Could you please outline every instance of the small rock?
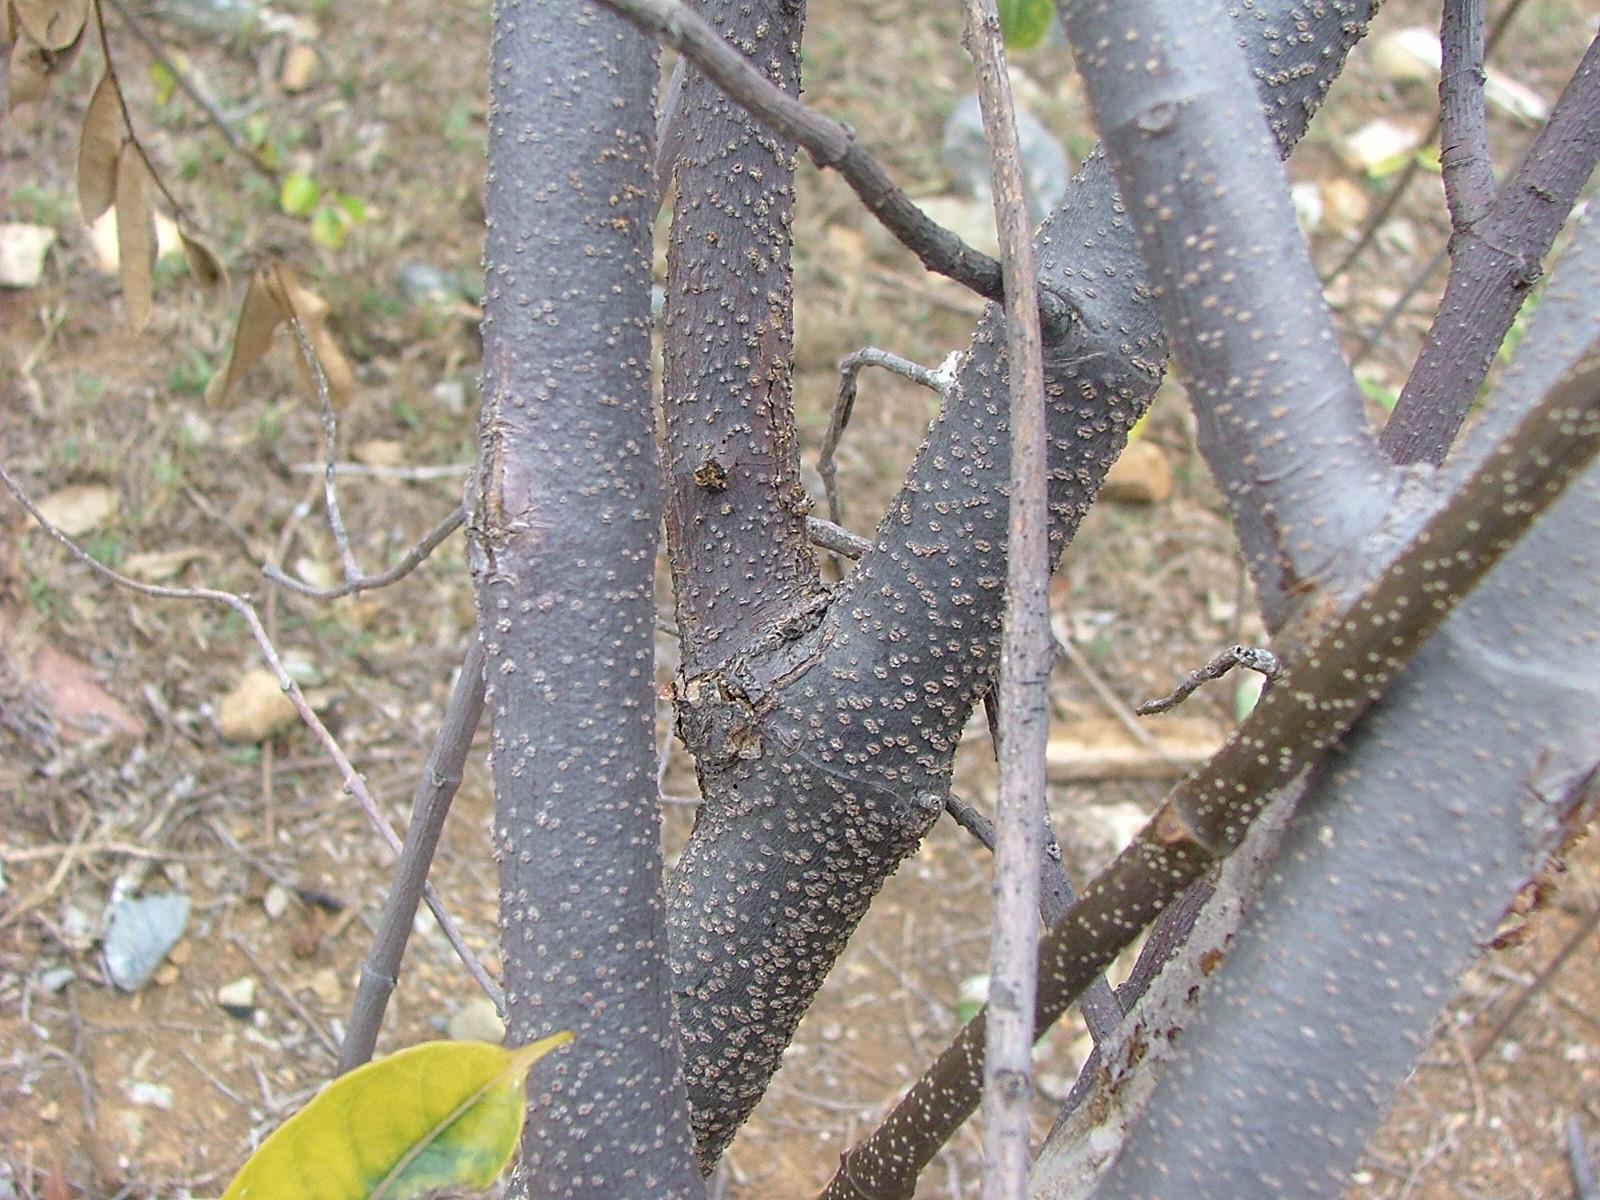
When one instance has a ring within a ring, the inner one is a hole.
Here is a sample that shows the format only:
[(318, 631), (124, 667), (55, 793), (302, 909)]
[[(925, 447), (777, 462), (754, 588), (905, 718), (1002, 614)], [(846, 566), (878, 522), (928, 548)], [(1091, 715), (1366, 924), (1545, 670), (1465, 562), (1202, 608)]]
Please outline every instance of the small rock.
[(41, 281), (45, 259), (57, 236), (55, 229), (45, 226), (17, 223), (0, 223), (0, 286), (21, 289), (36, 287)]
[(1102, 495), (1109, 499), (1125, 503), (1147, 505), (1164, 503), (1169, 497), (1172, 489), (1172, 473), (1164, 452), (1155, 444), (1142, 440), (1135, 440), (1129, 444), (1108, 472), (1102, 488)]
[(155, 1084), (143, 1081), (129, 1081), (124, 1086), (124, 1090), (130, 1101), (136, 1105), (170, 1111), (173, 1105), (173, 1089), (169, 1086)]
[(158, 19), (189, 31), (215, 37), (230, 38), (244, 32), (256, 22), (261, 11), (261, 6), (241, 0), (161, 0), (153, 14)]
[(461, 379), (446, 379), (437, 383), (432, 390), (433, 399), (447, 412), (458, 416), (466, 410), (467, 386)]
[(355, 460), (364, 465), (389, 468), (403, 466), (406, 458), (406, 444), (402, 441), (394, 439), (369, 439), (355, 445), (352, 452)]
[(171, 893), (119, 900), (112, 907), (104, 941), (104, 950), (107, 973), (116, 986), (125, 991), (136, 991), (146, 983), (170, 950), (182, 937), (190, 909), (190, 899), (185, 895)]
[(318, 589), (329, 590), (338, 587), (341, 581), (338, 570), (332, 564), (309, 555), (301, 555), (293, 564), (294, 574), (307, 584)]
[(1366, 175), (1381, 176), (1399, 168), (1423, 143), (1426, 129), (1415, 125), (1405, 125), (1380, 117), (1368, 123), (1342, 139), (1337, 148), (1340, 157), (1350, 166)]
[(152, 977), (152, 982), (158, 987), (169, 987), (178, 982), (181, 977), (181, 972), (179, 967), (169, 961), (163, 963), (157, 968)]
[(1434, 84), (1439, 78), (1442, 54), (1439, 38), (1434, 30), (1424, 27), (1411, 27), (1394, 31), (1377, 39), (1372, 48), (1373, 66), (1384, 79), (1401, 84)]
[[(118, 246), (115, 211), (114, 206), (89, 226), (90, 241), (98, 264), (106, 274), (117, 274), (120, 258)], [(176, 224), (162, 212), (154, 213), (158, 258), (182, 253), (182, 242)]]
[(100, 686), (95, 670), (85, 663), (46, 644), (39, 648), (32, 661), (30, 671), (33, 686), (64, 736), (70, 741), (85, 737), (142, 737), (145, 727), (131, 712)]
[(117, 493), (110, 487), (97, 484), (82, 484), (65, 487), (39, 501), (37, 507), (44, 518), (70, 537), (80, 536), (99, 527), (116, 512), (118, 505)]
[(218, 1004), (231, 1016), (240, 1020), (249, 1020), (254, 1013), (257, 983), (252, 976), (243, 976), (222, 986), (217, 990), (216, 997)]
[(1329, 233), (1341, 236), (1353, 233), (1365, 220), (1370, 208), (1370, 202), (1364, 189), (1352, 180), (1339, 176), (1324, 181), (1320, 188), (1323, 214), (1323, 228)]
[(281, 689), (275, 675), (264, 669), (255, 669), (246, 673), (220, 703), (217, 715), (219, 729), (226, 740), (237, 743), (259, 743), (292, 726), (297, 718), (294, 706)]
[(413, 305), (436, 304), (447, 304), (461, 298), (463, 294), (461, 281), (455, 273), (419, 260), (406, 260), (398, 267), (396, 279), (403, 296)]
[(284, 93), (295, 94), (308, 90), (316, 80), (320, 70), (320, 59), (313, 44), (297, 41), (289, 47), (285, 54), (279, 77), (279, 84)]
[(998, 243), (992, 202), (963, 196), (949, 195), (919, 199), (918, 204), (930, 219), (955, 233), (974, 248), (992, 255), (998, 253)]
[(452, 1039), (484, 1041), (498, 1044), (504, 1042), (505, 1026), (492, 1001), (487, 996), (478, 996), (466, 1003), (451, 1016), (445, 1030)]
[(63, 965), (48, 969), (41, 973), (38, 979), (38, 985), (48, 993), (58, 993), (69, 983), (77, 977), (76, 971), (71, 967)]
[(122, 571), (145, 582), (162, 583), (175, 579), (191, 562), (203, 559), (206, 555), (205, 549), (196, 545), (169, 550), (142, 552), (131, 555), (122, 563)]
[(275, 883), (268, 887), (263, 897), (263, 907), (269, 919), (275, 921), (281, 917), (288, 909), (291, 897), (287, 889)]
[(1324, 211), (1323, 198), (1319, 187), (1314, 181), (1304, 181), (1293, 184), (1291, 188), (1291, 201), (1296, 218), (1303, 234), (1308, 236), (1318, 231), (1322, 226)]
[(340, 1006), (344, 999), (344, 987), (337, 972), (332, 967), (324, 967), (313, 974), (308, 982), (308, 986), (319, 1002), (328, 1007)]
[[(1052, 133), (1027, 110), (1019, 107), (1015, 114), (1030, 218), (1036, 223), (1043, 219), (1065, 193), (1072, 174), (1065, 151)], [(978, 98), (974, 93), (959, 102), (947, 120), (944, 131), (943, 154), (945, 166), (959, 186), (971, 195), (992, 204), (989, 168), (989, 153)]]

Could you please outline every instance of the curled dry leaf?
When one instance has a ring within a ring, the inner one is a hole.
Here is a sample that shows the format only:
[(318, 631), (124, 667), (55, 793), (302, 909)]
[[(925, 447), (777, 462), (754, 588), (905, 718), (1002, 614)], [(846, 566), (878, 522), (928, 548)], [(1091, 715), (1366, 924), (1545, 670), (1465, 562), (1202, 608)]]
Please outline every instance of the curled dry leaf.
[(27, 37), (20, 37), (13, 43), (10, 53), (8, 102), (8, 110), (37, 100), (42, 97), (47, 89), (51, 70), (51, 57), (42, 47)]
[(180, 229), (180, 240), (187, 265), (193, 278), (203, 287), (212, 287), (227, 282), (226, 269), (216, 254), (201, 240)]
[(223, 369), (215, 375), (208, 389), (208, 398), (213, 405), (220, 405), (246, 370), (263, 356), (271, 346), (273, 335), (278, 325), (286, 319), (285, 306), (271, 266), (254, 271), (242, 302), (228, 357)]
[(102, 74), (86, 111), (80, 137), (77, 170), (77, 185), (81, 211), (85, 223), (92, 223), (110, 207), (116, 198), (117, 165), (124, 138), (123, 118), (115, 81), (109, 74)]
[(155, 222), (146, 191), (146, 168), (135, 144), (129, 140), (122, 148), (118, 158), (115, 201), (119, 259), (119, 273), (127, 319), (133, 332), (141, 332), (148, 324), (153, 302), (153, 270), (156, 258)]
[(45, 50), (55, 52), (67, 49), (78, 39), (84, 28), (88, 12), (88, 0), (11, 0), (16, 20), (27, 34)]
[[(214, 379), (207, 395), (214, 405), (222, 403), (245, 371), (269, 350), (278, 325), (297, 318), (323, 372), (332, 404), (341, 405), (354, 390), (353, 368), (325, 324), (331, 308), (325, 299), (300, 283), (292, 269), (280, 263), (270, 263), (254, 273), (244, 299), (227, 363)], [(297, 345), (294, 360), (296, 373), (307, 390), (315, 395), (315, 386), (304, 358)]]

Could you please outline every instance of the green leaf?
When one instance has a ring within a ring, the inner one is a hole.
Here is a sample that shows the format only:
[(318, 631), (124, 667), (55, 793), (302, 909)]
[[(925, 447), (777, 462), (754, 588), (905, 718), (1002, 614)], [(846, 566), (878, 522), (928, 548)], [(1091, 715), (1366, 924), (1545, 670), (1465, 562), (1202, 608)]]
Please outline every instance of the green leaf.
[(177, 84), (176, 77), (166, 65), (160, 62), (152, 62), (149, 67), (149, 76), (153, 86), (157, 104), (162, 107), (169, 103), (175, 91)]
[(1053, 0), (998, 0), (998, 9), (1003, 37), (1007, 48), (1017, 50), (1030, 49), (1040, 44), (1049, 30), (1055, 7)]
[(330, 250), (337, 250), (343, 246), (351, 223), (343, 209), (326, 204), (317, 208), (312, 217), (311, 226), (311, 237), (316, 244)]
[(321, 188), (310, 176), (300, 172), (293, 172), (285, 177), (280, 189), (279, 204), (284, 213), (294, 216), (307, 216), (312, 212), (321, 196)]
[(359, 197), (342, 193), (336, 193), (331, 198), (336, 205), (347, 215), (352, 223), (361, 223), (367, 219), (367, 209), (365, 204)]
[(568, 1031), (513, 1050), (483, 1042), (441, 1041), (415, 1046), (370, 1063), (333, 1081), (262, 1143), (231, 1182), (221, 1200), (406, 1200), (436, 1189), (484, 1191), (504, 1169), (516, 1149), (525, 1113), (525, 1077), (534, 1062), (573, 1038)]

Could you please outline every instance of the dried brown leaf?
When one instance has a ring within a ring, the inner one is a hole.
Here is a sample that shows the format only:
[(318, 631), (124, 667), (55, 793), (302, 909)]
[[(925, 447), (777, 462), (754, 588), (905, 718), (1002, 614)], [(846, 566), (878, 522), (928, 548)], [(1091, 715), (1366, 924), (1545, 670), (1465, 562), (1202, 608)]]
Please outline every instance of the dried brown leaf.
[(84, 29), (88, 12), (88, 0), (12, 0), (16, 19), (26, 33), (45, 50), (55, 52), (65, 50), (75, 42)]
[(125, 132), (116, 83), (110, 74), (103, 74), (94, 91), (86, 111), (80, 137), (77, 170), (77, 185), (82, 215), (85, 223), (91, 223), (106, 211), (116, 199), (117, 166)]
[(51, 59), (47, 52), (29, 38), (17, 38), (11, 49), (9, 75), (8, 110), (40, 99), (46, 92), (51, 72)]
[(153, 301), (153, 272), (156, 256), (155, 224), (146, 189), (146, 168), (136, 146), (130, 141), (123, 146), (118, 158), (115, 203), (116, 210), (120, 277), (126, 314), (131, 330), (139, 333), (148, 325)]
[(192, 276), (202, 287), (211, 287), (226, 283), (227, 277), (226, 269), (216, 254), (203, 242), (189, 233), (180, 230), (180, 240), (187, 264)]
[(278, 325), (286, 319), (288, 310), (275, 272), (271, 266), (253, 272), (242, 303), (228, 358), (223, 370), (217, 373), (208, 389), (208, 398), (213, 405), (220, 405), (246, 370), (263, 356), (271, 346), (273, 335)]

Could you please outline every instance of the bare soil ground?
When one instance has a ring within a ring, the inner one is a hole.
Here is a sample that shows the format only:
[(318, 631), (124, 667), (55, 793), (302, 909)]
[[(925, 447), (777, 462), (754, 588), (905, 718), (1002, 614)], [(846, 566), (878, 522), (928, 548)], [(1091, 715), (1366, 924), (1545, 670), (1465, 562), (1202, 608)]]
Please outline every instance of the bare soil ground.
[[(326, 1081), (391, 862), (311, 738), (297, 727), (259, 746), (225, 743), (216, 725), (219, 702), (257, 657), (240, 621), (220, 606), (151, 600), (108, 587), (0, 506), (0, 1166), (0, 1186), (24, 1197), (218, 1195), (250, 1144)], [(39, 287), (0, 291), (0, 459), (40, 498), (73, 486), (110, 488), (111, 504), (82, 535), (97, 557), (168, 581), (254, 592), (325, 718), (398, 826), (469, 634), (473, 610), (459, 537), (392, 590), (328, 604), (265, 595), (263, 560), (315, 578), (337, 563), (319, 508), (320, 418), (295, 382), (285, 341), (222, 408), (201, 397), (230, 333), (233, 306), (161, 267), (151, 331), (128, 337), (114, 279), (98, 267), (71, 186), (77, 131), (97, 68), (91, 51), (36, 109), (0, 125), (4, 219), (55, 226), (60, 238)], [(180, 96), (164, 99), (142, 50), (110, 22), (136, 112), (159, 163), (242, 275), (252, 250), (280, 250), (329, 301), (360, 385), (341, 415), (341, 455), (406, 468), (463, 465), (471, 454), (478, 357), (473, 281), (480, 268), (485, 6), (414, 1), (355, 5), (278, 3), (317, 57), (309, 86), (289, 93), (278, 84), (293, 30), (215, 38), (152, 22), (194, 80), (282, 162), (367, 206), (342, 248), (324, 249)], [(1474, 1049), (1600, 904), (1600, 851), (1579, 845), (1517, 945), (1489, 952), (1468, 977), (1349, 1189), (1351, 1197), (1567, 1197), (1566, 1125), (1600, 1136), (1600, 971), (1591, 938), (1481, 1058)], [(727, 1197), (809, 1197), (960, 1023), (964, 985), (985, 970), (988, 896), (987, 856), (944, 822), (885, 890), (807, 1019), (769, 1094), (726, 1158)], [(1158, 693), (1225, 643), (1257, 634), (1228, 526), (1178, 394), (1162, 396), (1145, 435), (1172, 468), (1173, 494), (1157, 505), (1099, 505), (1062, 566), (1056, 604), (1096, 676), (1126, 703)], [(840, 356), (867, 343), (934, 364), (961, 345), (979, 306), (951, 285), (929, 279), (863, 216), (842, 183), (804, 166), (798, 221), (798, 402), (808, 465), (827, 421)], [(847, 120), (917, 196), (950, 191), (938, 150), (943, 117), (970, 88), (955, 6), (812, 0), (806, 86), (815, 105)], [(1431, 89), (1392, 82), (1363, 46), (1290, 172), (1350, 208), (1375, 205), (1390, 184), (1345, 165), (1343, 140), (1381, 113), (1426, 126)], [(852, 526), (868, 531), (913, 451), (933, 402), (897, 379), (868, 376), (840, 465)], [(1423, 175), (1371, 251), (1330, 291), (1352, 351), (1428, 261), (1446, 229), (1436, 176)], [(478, 953), (494, 966), (496, 903), (487, 770), (476, 753), (432, 876)], [(356, 551), (369, 571), (391, 561), (457, 503), (460, 474), (427, 478), (349, 477), (340, 493)], [(96, 937), (109, 897), (180, 890), (194, 901), (186, 935), (146, 987), (130, 995), (108, 985)], [(1072, 872), (1080, 880), (1104, 861), (1164, 790), (1160, 780), (1061, 783), (1050, 797)], [(437, 1036), (475, 995), (431, 919), (420, 919), (379, 1049)], [(1595, 23), (1579, 0), (1529, 0), (1496, 59), (1518, 81), (1552, 101)], [(1059, 47), (1017, 57), (1018, 95), (1080, 155), (1090, 144), (1080, 92)], [(1359, 367), (1377, 404), (1399, 386), (1443, 280), (1436, 271)], [(1040, 1132), (1088, 1049), (1075, 1015), (1048, 1036), (1040, 1057)], [(969, 1125), (927, 1174), (920, 1196), (975, 1196), (980, 1141)], [(1054, 684), (1060, 735), (1110, 715), (1085, 671), (1063, 665)], [(980, 807), (994, 799), (988, 736), (976, 730), (961, 751), (958, 785)], [(1324, 270), (1340, 260), (1361, 220), (1344, 210), (1312, 239)], [(1193, 700), (1192, 714), (1223, 726), (1233, 717), (1231, 686)], [(1376, 32), (1435, 20), (1427, 5), (1394, 0)], [(1531, 131), (1497, 116), (1498, 163), (1512, 164)], [(81, 696), (122, 732), (73, 728), (67, 696)], [(230, 1016), (217, 992), (246, 976), (256, 982), (254, 1008)], [(680, 752), (665, 776), (672, 797), (693, 796), (693, 771)], [(683, 844), (693, 808), (665, 807), (669, 852)], [(463, 281), (416, 298), (415, 263)], [(660, 683), (670, 683), (674, 647), (662, 637)]]

